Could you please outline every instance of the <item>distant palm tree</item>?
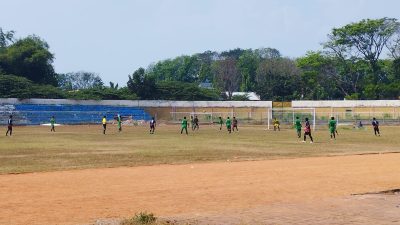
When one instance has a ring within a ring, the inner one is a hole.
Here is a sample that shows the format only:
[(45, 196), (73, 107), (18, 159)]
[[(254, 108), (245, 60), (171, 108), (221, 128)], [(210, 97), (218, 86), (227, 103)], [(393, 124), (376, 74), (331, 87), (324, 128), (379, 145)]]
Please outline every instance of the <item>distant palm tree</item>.
[(0, 47), (3, 48), (7, 47), (9, 44), (10, 43), (14, 43), (14, 37), (15, 31), (9, 31), (5, 32), (1, 27), (0, 29)]
[(112, 89), (118, 90), (118, 86), (119, 86), (117, 82), (116, 84), (113, 82), (109, 82), (111, 90)]

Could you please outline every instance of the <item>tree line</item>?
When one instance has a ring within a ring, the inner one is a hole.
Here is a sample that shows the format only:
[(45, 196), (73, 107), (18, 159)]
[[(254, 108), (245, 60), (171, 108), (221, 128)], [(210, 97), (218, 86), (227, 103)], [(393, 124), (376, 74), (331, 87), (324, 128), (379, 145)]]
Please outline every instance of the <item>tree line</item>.
[[(56, 73), (52, 65), (54, 57), (45, 41), (35, 35), (15, 40), (13, 31), (3, 31), (0, 27), (0, 97), (16, 97), (20, 98), (35, 97), (45, 98), (47, 97), (85, 99), (156, 99), (179, 100), (244, 100), (231, 95), (235, 91), (248, 92), (256, 92), (263, 100), (286, 101), (299, 99), (312, 100), (357, 99), (398, 99), (400, 94), (400, 24), (396, 18), (381, 18), (379, 19), (366, 19), (337, 28), (333, 28), (323, 42), (319, 51), (311, 51), (298, 58), (283, 57), (279, 51), (273, 48), (243, 49), (239, 48), (222, 52), (208, 51), (202, 53), (181, 56), (156, 62), (145, 68), (140, 68), (129, 75), (126, 87), (119, 88), (117, 84), (111, 82), (107, 87), (97, 74), (83, 71), (61, 74)], [(198, 86), (202, 83), (211, 83), (213, 88), (207, 89)]]

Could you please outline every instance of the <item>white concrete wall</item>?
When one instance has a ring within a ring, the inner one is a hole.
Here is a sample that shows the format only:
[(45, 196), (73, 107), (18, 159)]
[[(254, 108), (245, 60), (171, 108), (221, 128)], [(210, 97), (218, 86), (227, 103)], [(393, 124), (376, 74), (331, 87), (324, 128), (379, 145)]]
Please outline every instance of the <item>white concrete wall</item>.
[(179, 101), (157, 100), (91, 100), (81, 100), (59, 99), (28, 99), (6, 98), (0, 98), (0, 105), (4, 105), (29, 104), (47, 104), (52, 105), (56, 104), (71, 105), (103, 105), (120, 106), (143, 107), (257, 107), (272, 108), (272, 101)]
[(340, 108), (365, 107), (400, 107), (400, 100), (345, 100), (341, 101), (292, 101), (292, 107), (295, 108), (325, 108), (327, 107)]

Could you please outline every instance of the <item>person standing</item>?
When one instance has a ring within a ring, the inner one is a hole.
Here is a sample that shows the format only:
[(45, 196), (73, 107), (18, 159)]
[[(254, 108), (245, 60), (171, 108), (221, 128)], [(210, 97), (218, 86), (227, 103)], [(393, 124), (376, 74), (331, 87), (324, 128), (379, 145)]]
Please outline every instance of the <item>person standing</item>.
[(380, 136), (379, 123), (374, 116), (372, 123), (372, 124), (374, 131), (375, 136)]
[(223, 124), (224, 123), (222, 118), (220, 115), (218, 123), (220, 124), (220, 130), (222, 130)]
[(195, 129), (199, 130), (199, 120), (197, 116), (198, 115), (196, 115), (193, 121), (194, 125), (193, 127), (192, 125), (192, 129), (195, 130), (197, 130)]
[(280, 124), (279, 120), (276, 119), (278, 118), (274, 118), (273, 122), (274, 130), (275, 132), (276, 130), (280, 131)]
[(231, 122), (230, 117), (227, 117), (226, 122), (226, 126), (229, 133), (231, 133)]
[(103, 133), (105, 136), (106, 132), (107, 122), (106, 116), (103, 116), (102, 122), (103, 128)]
[(233, 116), (233, 121), (232, 119), (233, 125), (232, 130), (235, 131), (235, 127), (237, 132), (238, 130), (238, 121), (235, 116), (234, 118)]
[(55, 132), (55, 125), (56, 121), (54, 115), (53, 115), (50, 120), (51, 130), (51, 132)]
[(305, 118), (305, 123), (304, 134), (304, 138), (303, 142), (306, 142), (306, 136), (309, 136), (311, 141), (309, 142), (312, 143), (313, 143), (313, 139), (311, 133), (311, 126), (308, 119), (309, 118)]
[(13, 117), (14, 116), (10, 115), (8, 121), (8, 128), (7, 130), (6, 135), (7, 137), (9, 133), (11, 137), (12, 136), (13, 124)]
[(186, 133), (186, 135), (188, 135), (187, 126), (188, 126), (188, 122), (186, 118), (187, 117), (184, 117), (181, 123), (181, 133), (182, 135), (184, 129)]
[(329, 125), (330, 135), (331, 139), (336, 139), (336, 121), (334, 117), (331, 117), (331, 118), (328, 125)]
[(150, 134), (154, 134), (156, 125), (156, 121), (154, 117), (153, 116), (151, 121), (150, 119)]
[(295, 127), (297, 134), (298, 138), (301, 138), (301, 130), (302, 126), (301, 121), (299, 118), (300, 117), (296, 117), (295, 123)]
[(122, 122), (120, 114), (117, 115), (118, 130), (120, 133), (122, 130)]

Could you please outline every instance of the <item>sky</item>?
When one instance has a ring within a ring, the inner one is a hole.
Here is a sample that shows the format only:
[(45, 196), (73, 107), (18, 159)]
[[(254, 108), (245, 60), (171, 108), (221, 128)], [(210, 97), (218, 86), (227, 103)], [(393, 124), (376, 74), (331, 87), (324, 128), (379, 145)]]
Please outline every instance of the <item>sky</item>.
[(164, 59), (208, 51), (222, 51), (237, 48), (252, 48), (269, 47), (278, 49), (282, 55), (293, 58), (303, 56), (308, 50), (321, 50), (321, 43), (326, 41), (327, 35), (334, 27), (338, 27), (367, 18), (393, 17), (399, 19), (400, 1), (396, 0), (113, 0), (0, 0), (0, 26), (5, 30), (14, 30), (18, 38), (33, 34), (40, 36), (50, 45), (50, 50), (55, 56), (54, 65), (57, 73), (85, 71), (98, 73), (106, 84), (110, 81), (125, 86), (129, 75), (140, 67), (146, 68), (150, 64)]

